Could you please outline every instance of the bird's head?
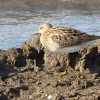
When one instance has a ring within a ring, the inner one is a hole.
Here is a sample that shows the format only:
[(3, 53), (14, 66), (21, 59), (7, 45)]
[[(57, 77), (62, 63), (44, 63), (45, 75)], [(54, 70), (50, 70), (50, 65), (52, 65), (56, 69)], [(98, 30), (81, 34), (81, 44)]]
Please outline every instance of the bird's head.
[(40, 24), (39, 30), (35, 33), (42, 33), (40, 34), (44, 33), (49, 30), (52, 26), (51, 24), (47, 23), (44, 23)]

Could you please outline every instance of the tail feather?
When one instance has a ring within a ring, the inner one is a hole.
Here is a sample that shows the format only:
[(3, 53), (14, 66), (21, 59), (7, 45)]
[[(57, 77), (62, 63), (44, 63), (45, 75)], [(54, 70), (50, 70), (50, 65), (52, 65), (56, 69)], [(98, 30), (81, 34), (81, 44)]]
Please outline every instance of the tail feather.
[(100, 36), (95, 36), (95, 39), (100, 39)]

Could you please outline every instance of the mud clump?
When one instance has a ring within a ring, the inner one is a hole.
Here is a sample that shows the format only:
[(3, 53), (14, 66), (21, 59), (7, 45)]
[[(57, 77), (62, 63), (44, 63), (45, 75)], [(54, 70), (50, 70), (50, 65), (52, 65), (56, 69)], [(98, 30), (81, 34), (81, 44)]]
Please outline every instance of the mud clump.
[(94, 45), (90, 46), (86, 49), (80, 51), (69, 55), (70, 59), (70, 66), (72, 66), (67, 69), (67, 74), (62, 74), (66, 69), (66, 63), (67, 59), (66, 55), (62, 54), (55, 54), (48, 51), (43, 48), (40, 42), (40, 34), (35, 34), (28, 40), (23, 43), (23, 44), (16, 48), (12, 48), (7, 50), (0, 50), (0, 100), (74, 100), (99, 100), (100, 98), (100, 44), (99, 40), (98, 43)]

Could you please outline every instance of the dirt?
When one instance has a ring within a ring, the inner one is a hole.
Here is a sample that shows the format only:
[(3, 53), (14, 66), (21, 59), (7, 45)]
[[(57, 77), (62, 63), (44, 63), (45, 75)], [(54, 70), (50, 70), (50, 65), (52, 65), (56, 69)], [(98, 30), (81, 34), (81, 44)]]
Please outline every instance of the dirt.
[[(66, 67), (66, 63), (67, 59), (66, 55), (62, 54), (55, 54), (48, 51), (43, 48), (40, 42), (40, 34), (35, 34), (28, 40), (23, 43), (23, 44), (16, 48), (12, 48), (8, 50), (0, 50), (0, 100), (100, 100), (100, 49), (99, 42), (95, 45), (90, 46), (86, 49), (80, 51), (69, 55), (70, 59), (70, 65), (67, 69)], [(67, 73), (63, 73), (67, 70)]]

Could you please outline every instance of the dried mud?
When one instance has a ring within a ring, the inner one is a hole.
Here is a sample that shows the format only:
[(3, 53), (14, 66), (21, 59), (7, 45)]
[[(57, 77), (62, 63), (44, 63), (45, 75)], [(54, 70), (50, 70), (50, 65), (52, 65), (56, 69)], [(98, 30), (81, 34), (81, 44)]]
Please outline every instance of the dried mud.
[(62, 54), (55, 54), (48, 51), (44, 49), (40, 43), (40, 34), (36, 34), (32, 36), (32, 38), (26, 41), (20, 46), (17, 48), (12, 48), (8, 50), (0, 50), (0, 100), (100, 100), (100, 45), (99, 47), (100, 42), (98, 40), (98, 43), (94, 45), (88, 47), (88, 48), (72, 54), (70, 54), (70, 66), (72, 66), (67, 69), (67, 74), (63, 74), (63, 73), (66, 69), (66, 62), (67, 60), (66, 55)]

